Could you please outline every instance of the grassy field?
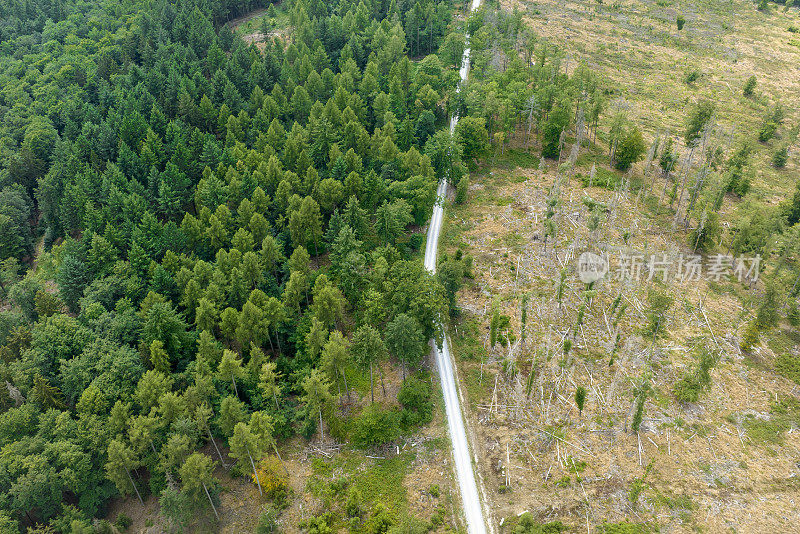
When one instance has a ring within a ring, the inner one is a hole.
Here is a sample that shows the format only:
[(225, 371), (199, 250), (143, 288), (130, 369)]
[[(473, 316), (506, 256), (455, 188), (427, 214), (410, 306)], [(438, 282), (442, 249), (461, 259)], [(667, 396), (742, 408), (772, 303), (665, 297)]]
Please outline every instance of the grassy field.
[[(559, 230), (555, 242), (543, 240), (546, 203), (557, 175), (552, 162), (544, 170), (526, 166), (524, 156), (513, 151), (473, 174), (466, 204), (448, 205), (442, 246), (450, 255), (458, 249), (474, 258), (474, 279), (458, 294), (461, 313), (450, 334), (469, 403), (470, 420), (476, 431), (481, 473), (489, 490), (495, 521), (510, 521), (527, 509), (542, 523), (559, 520), (575, 531), (643, 532), (665, 528), (672, 532), (741, 532), (786, 531), (800, 519), (791, 504), (800, 498), (796, 460), (800, 449), (794, 435), (800, 425), (797, 399), (800, 388), (792, 379), (790, 364), (800, 361), (795, 337), (785, 325), (762, 336), (762, 343), (749, 353), (740, 350), (741, 333), (758, 291), (736, 281), (683, 283), (602, 281), (590, 296), (574, 271), (577, 255), (584, 250), (677, 256), (689, 252), (686, 230), (672, 231), (670, 213), (653, 198), (640, 197), (635, 190), (585, 187), (579, 178), (561, 179), (557, 217)], [(695, 371), (699, 347), (708, 347), (721, 358), (710, 373), (711, 383), (696, 402), (678, 402), (674, 385)], [(654, 344), (648, 330), (651, 306), (648, 294), (653, 288), (672, 297), (663, 330)], [(509, 317), (512, 343), (490, 347), (489, 329), (492, 305)], [(650, 386), (639, 433), (631, 431), (638, 387), (645, 380)], [(576, 172), (584, 174), (604, 154), (601, 147), (585, 147)], [(609, 207), (595, 231), (588, 228), (591, 215), (586, 197)], [(580, 415), (573, 398), (578, 385), (588, 389), (586, 406)], [(525, 342), (521, 340), (522, 294), (529, 296)], [(567, 273), (561, 304), (557, 303), (559, 272), (566, 267)], [(615, 321), (614, 301), (618, 295), (626, 310)], [(623, 175), (608, 171), (610, 183), (620, 183)], [(562, 346), (565, 338), (572, 342), (568, 355)], [(614, 350), (616, 332), (620, 334), (619, 349)]]
[[(752, 194), (768, 203), (775, 203), (795, 187), (798, 167), (796, 156), (784, 170), (775, 170), (769, 162), (777, 144), (787, 141), (800, 116), (795, 105), (800, 89), (800, 39), (795, 31), (800, 25), (800, 11), (773, 4), (766, 12), (758, 11), (751, 0), (607, 0), (603, 1), (549, 0), (526, 1), (501, 0), (504, 9), (520, 9), (536, 34), (564, 49), (564, 65), (570, 72), (582, 61), (606, 79), (611, 88), (608, 95), (610, 105), (623, 104), (651, 138), (657, 134), (681, 136), (689, 107), (700, 99), (712, 100), (716, 105), (719, 138), (732, 144), (742, 140), (750, 141), (756, 149), (754, 162), (757, 173)], [(781, 131), (783, 137), (762, 145), (754, 139), (766, 113), (779, 101), (787, 110), (787, 121)], [(758, 83), (754, 95), (748, 98), (743, 95), (743, 85), (754, 74)], [(679, 32), (676, 21), (679, 14), (686, 19), (685, 27)], [(697, 75), (696, 81), (688, 82), (688, 74)]]
[[(256, 10), (243, 17), (231, 21), (230, 25), (234, 31), (244, 39), (249, 44), (254, 42), (258, 47), (264, 42), (267, 36), (272, 37), (284, 38), (290, 25), (290, 17), (288, 3), (279, 2), (271, 5), (271, 9), (265, 8)], [(269, 32), (265, 35), (265, 28)]]

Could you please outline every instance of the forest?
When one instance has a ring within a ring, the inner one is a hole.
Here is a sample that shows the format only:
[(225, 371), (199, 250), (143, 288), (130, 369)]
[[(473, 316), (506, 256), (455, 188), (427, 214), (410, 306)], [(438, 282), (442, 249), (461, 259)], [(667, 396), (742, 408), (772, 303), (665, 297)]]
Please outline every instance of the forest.
[[(714, 214), (725, 196), (748, 194), (750, 144), (726, 151), (709, 141), (710, 104), (701, 102), (690, 112), (684, 137), (687, 150), (696, 148), (706, 173), (692, 185), (673, 170), (679, 159), (672, 143), (648, 147), (638, 126), (615, 108), (601, 78), (584, 64), (569, 70), (560, 51), (524, 27), (521, 12), (498, 12), (495, 5), (466, 18), (465, 6), (445, 0), (287, 0), (290, 34), (247, 45), (228, 22), (265, 5), (261, 1), (203, 0), (0, 0), (0, 380), (0, 532), (99, 532), (112, 499), (155, 497), (176, 528), (190, 528), (195, 518), (215, 519), (223, 489), (212, 473), (226, 462), (221, 446), (235, 462), (232, 472), (262, 485), (261, 469), (288, 439), (334, 439), (367, 448), (385, 443), (430, 421), (429, 338), (441, 342), (450, 318), (460, 316), (456, 293), (474, 274), (469, 254), (442, 255), (435, 277), (423, 268), (424, 231), (441, 178), (453, 184), (456, 203), (465, 202), (476, 165), (502, 153), (513, 138), (545, 160), (556, 160), (567, 174), (578, 155), (567, 153), (568, 142), (595, 142), (601, 116), (608, 115), (609, 164), (624, 173), (642, 159), (660, 164), (666, 198), (697, 224), (693, 248), (712, 247), (721, 230)], [(767, 236), (781, 235), (776, 281), (795, 277), (800, 215), (800, 189), (774, 213), (744, 218), (735, 242), (738, 251), (767, 254)], [(472, 38), (474, 79), (457, 93), (458, 72), (467, 32)], [(392, 367), (404, 377), (397, 398), (386, 401), (384, 370)], [(765, 121), (764, 135), (771, 137), (785, 120), (778, 107)], [(447, 126), (452, 113), (462, 117), (452, 136)]]
[[(411, 61), (410, 51), (429, 52), (448, 26), (452, 5), (422, 1), (414, 4), (296, 2), (292, 7), (292, 43), (268, 42), (262, 52), (246, 45), (224, 22), (256, 6), (240, 2), (7, 2), (0, 5), (0, 106), (2, 265), (0, 328), (3, 382), (1, 429), (3, 531), (85, 532), (116, 495), (157, 495), (176, 524), (186, 523), (196, 507), (213, 508), (220, 489), (212, 477), (212, 458), (196, 451), (208, 442), (225, 442), (245, 476), (276, 443), (297, 433), (310, 437), (327, 425), (340, 439), (352, 432), (366, 444), (390, 438), (398, 425), (407, 428), (425, 420), (430, 388), (415, 377), (432, 336), (442, 339), (435, 319), (444, 312), (448, 284), (424, 271), (418, 252), (424, 237), (413, 229), (424, 223), (434, 201), (437, 178), (459, 163), (445, 124), (445, 98), (458, 76), (434, 55)], [(345, 369), (369, 374), (371, 392), (382, 362), (390, 359), (408, 374), (402, 413), (375, 407), (347, 425), (323, 422), (338, 417), (334, 398), (350, 399)]]

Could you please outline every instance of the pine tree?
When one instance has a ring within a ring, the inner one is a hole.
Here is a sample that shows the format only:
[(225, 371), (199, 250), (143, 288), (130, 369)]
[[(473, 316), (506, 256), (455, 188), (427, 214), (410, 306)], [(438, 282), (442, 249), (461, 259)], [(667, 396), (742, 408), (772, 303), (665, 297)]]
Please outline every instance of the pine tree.
[(579, 415), (582, 416), (582, 412), (585, 404), (587, 393), (586, 389), (582, 386), (578, 386), (575, 393), (575, 401), (576, 405), (579, 410)]
[(307, 409), (310, 413), (317, 412), (319, 420), (320, 440), (324, 442), (324, 436), (322, 415), (322, 411), (332, 398), (330, 391), (330, 384), (322, 372), (315, 368), (304, 380), (302, 385), (304, 393), (302, 400)]
[(226, 349), (224, 352), (218, 368), (218, 376), (224, 380), (230, 380), (232, 384), (234, 393), (237, 397), (239, 396), (236, 379), (244, 377), (244, 370), (241, 361), (235, 352)]
[(170, 374), (170, 365), (169, 356), (164, 347), (163, 343), (159, 340), (153, 340), (150, 345), (149, 349), (150, 355), (150, 361), (154, 369), (166, 375)]
[(201, 488), (203, 490), (214, 512), (216, 518), (219, 520), (219, 516), (207, 486), (213, 483), (213, 470), (214, 462), (207, 456), (198, 452), (196, 452), (187, 457), (180, 469), (179, 473), (183, 486), (183, 490), (187, 492), (195, 499)]
[(631, 428), (634, 432), (638, 433), (643, 419), (645, 403), (650, 390), (649, 382), (645, 381), (639, 386), (636, 401), (634, 414), (632, 419)]
[(279, 409), (278, 398), (282, 391), (283, 387), (279, 382), (282, 375), (276, 370), (278, 365), (274, 362), (265, 362), (260, 369), (258, 386), (263, 396), (268, 398), (271, 397), (274, 401), (276, 409)]
[(743, 93), (745, 97), (749, 97), (753, 95), (755, 89), (757, 84), (757, 79), (755, 75), (751, 75), (748, 79), (745, 84), (743, 89)]
[(371, 402), (374, 402), (373, 371), (374, 365), (382, 361), (386, 357), (387, 351), (386, 347), (379, 333), (374, 327), (364, 325), (358, 328), (353, 337), (351, 349), (355, 361), (364, 371), (369, 370), (370, 378), (370, 386)]

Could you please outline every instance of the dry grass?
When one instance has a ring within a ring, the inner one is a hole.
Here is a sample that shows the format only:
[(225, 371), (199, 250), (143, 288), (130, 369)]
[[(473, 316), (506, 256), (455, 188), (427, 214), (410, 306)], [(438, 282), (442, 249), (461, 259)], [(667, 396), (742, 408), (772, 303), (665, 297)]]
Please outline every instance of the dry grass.
[[(769, 163), (778, 141), (759, 145), (754, 137), (764, 115), (775, 102), (782, 102), (788, 111), (787, 127), (794, 127), (800, 119), (795, 103), (800, 90), (800, 49), (797, 34), (787, 31), (790, 26), (800, 26), (800, 13), (796, 8), (783, 13), (783, 7), (772, 4), (768, 12), (758, 12), (751, 0), (683, 0), (608, 0), (604, 2), (575, 0), (500, 0), (504, 9), (522, 9), (526, 21), (537, 34), (565, 49), (565, 65), (570, 72), (581, 60), (609, 81), (613, 91), (609, 99), (623, 98), (630, 105), (630, 115), (652, 137), (657, 131), (681, 135), (689, 106), (701, 98), (715, 101), (723, 137), (752, 140), (758, 147), (755, 157), (757, 173), (753, 194), (773, 205), (794, 189), (798, 167), (796, 153), (785, 170), (776, 170)], [(746, 99), (741, 92), (745, 82), (752, 74), (759, 80), (755, 96)], [(683, 82), (687, 73), (695, 70), (702, 75), (692, 85)], [(684, 14), (687, 24), (678, 32), (675, 21), (678, 14)]]
[[(791, 531), (800, 516), (792, 503), (800, 499), (798, 441), (787, 434), (784, 443), (760, 441), (747, 434), (746, 419), (772, 419), (771, 409), (777, 395), (800, 395), (800, 387), (773, 373), (774, 352), (764, 344), (746, 359), (738, 347), (742, 308), (752, 293), (737, 282), (717, 285), (704, 282), (663, 286), (674, 298), (665, 337), (654, 345), (642, 336), (650, 283), (603, 282), (586, 310), (583, 327), (575, 330), (576, 314), (583, 301), (583, 287), (574, 274), (575, 257), (583, 250), (632, 251), (648, 255), (688, 253), (685, 232), (673, 233), (649, 217), (638, 197), (598, 188), (583, 189), (578, 179), (562, 185), (558, 213), (559, 238), (556, 248), (542, 243), (545, 198), (554, 180), (554, 172), (512, 168), (476, 176), (467, 205), (449, 208), (444, 242), (449, 252), (460, 246), (474, 258), (475, 283), (461, 291), (459, 300), (465, 314), (462, 325), (477, 321), (477, 331), (466, 341), (453, 332), (456, 359), (467, 342), (476, 356), (458, 363), (470, 395), (470, 418), (476, 430), (481, 472), (491, 495), (496, 521), (530, 510), (541, 521), (559, 519), (579, 530), (605, 521), (643, 523), (679, 532), (702, 528), (714, 533), (734, 529), (739, 532)], [(712, 372), (713, 385), (696, 404), (682, 405), (672, 396), (672, 386), (696, 361), (690, 350), (699, 341), (721, 354), (721, 361)], [(503, 371), (509, 348), (488, 348), (489, 312), (494, 297), (519, 335), (521, 293), (530, 294), (526, 342), (516, 346), (511, 357), (520, 372), (514, 377)], [(647, 374), (654, 391), (648, 400), (639, 437), (630, 430), (635, 385)], [(614, 337), (608, 325), (612, 300), (621, 293), (629, 308), (620, 323), (622, 345), (613, 367), (608, 364)], [(612, 207), (600, 230), (593, 237), (586, 227), (588, 211), (581, 199), (585, 194)], [(565, 265), (570, 271), (562, 311), (554, 300), (560, 271)], [(589, 391), (583, 417), (579, 416), (572, 397), (578, 384)], [(574, 333), (574, 349), (565, 363), (560, 349), (561, 339)], [(539, 361), (529, 398), (524, 391), (533, 360)], [(508, 456), (510, 460), (511, 492), (504, 492)], [(578, 475), (571, 461), (587, 463)], [(627, 246), (621, 238), (623, 231), (631, 232)], [(754, 356), (763, 363), (759, 367), (748, 364)], [(646, 466), (653, 462), (652, 471), (644, 477)]]

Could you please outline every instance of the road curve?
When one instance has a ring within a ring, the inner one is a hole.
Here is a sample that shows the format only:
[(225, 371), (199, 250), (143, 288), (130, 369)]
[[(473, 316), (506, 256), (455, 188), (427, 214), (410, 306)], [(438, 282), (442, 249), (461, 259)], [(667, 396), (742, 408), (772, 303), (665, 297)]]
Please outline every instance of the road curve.
[[(468, 534), (487, 534), (487, 528), (472, 462), (466, 430), (455, 378), (454, 366), (446, 334), (441, 349), (435, 350), (447, 417), (449, 433), (452, 444), (454, 464), (462, 499), (462, 506), (465, 516)], [(438, 244), (443, 218), (443, 203), (447, 188), (446, 176), (438, 185), (437, 194), (437, 201), (434, 207), (428, 231), (424, 264), (430, 272), (435, 273), (438, 249)], [(470, 63), (469, 35), (467, 39), (460, 70), (460, 78), (461, 84), (467, 79)], [(450, 129), (452, 134), (459, 118), (455, 114), (450, 121)], [(473, 0), (471, 6), (472, 11), (480, 6), (481, 0)]]

